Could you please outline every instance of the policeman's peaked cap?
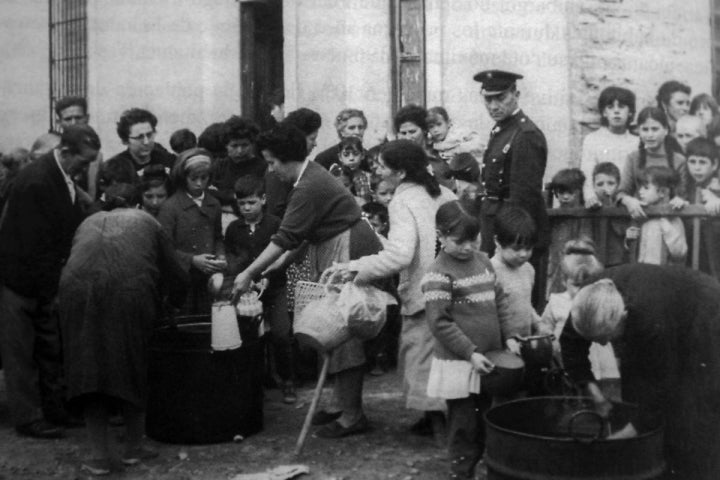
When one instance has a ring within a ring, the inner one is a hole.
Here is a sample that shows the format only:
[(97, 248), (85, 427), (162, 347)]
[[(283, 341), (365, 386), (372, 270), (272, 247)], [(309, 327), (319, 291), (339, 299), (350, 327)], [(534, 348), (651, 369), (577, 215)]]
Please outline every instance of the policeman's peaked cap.
[(496, 95), (502, 93), (515, 85), (516, 81), (523, 78), (523, 76), (519, 74), (500, 70), (487, 70), (477, 73), (473, 78), (474, 80), (482, 84), (481, 91), (481, 95)]

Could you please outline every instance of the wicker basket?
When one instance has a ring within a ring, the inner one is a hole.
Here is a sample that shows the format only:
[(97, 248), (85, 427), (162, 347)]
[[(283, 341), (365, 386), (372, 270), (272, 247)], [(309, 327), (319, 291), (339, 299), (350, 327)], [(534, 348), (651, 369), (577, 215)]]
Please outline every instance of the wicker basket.
[(294, 313), (297, 317), (301, 312), (311, 301), (323, 298), (326, 294), (326, 287), (324, 284), (307, 281), (297, 281), (295, 288), (295, 296)]
[[(351, 336), (347, 323), (343, 318), (335, 302), (326, 300), (327, 295), (336, 296), (336, 286), (332, 284), (333, 275), (322, 275), (321, 283), (298, 281), (295, 288), (294, 333), (300, 343), (322, 351), (328, 351), (333, 349), (348, 340)], [(308, 306), (312, 309), (311, 313), (305, 314), (303, 313)]]

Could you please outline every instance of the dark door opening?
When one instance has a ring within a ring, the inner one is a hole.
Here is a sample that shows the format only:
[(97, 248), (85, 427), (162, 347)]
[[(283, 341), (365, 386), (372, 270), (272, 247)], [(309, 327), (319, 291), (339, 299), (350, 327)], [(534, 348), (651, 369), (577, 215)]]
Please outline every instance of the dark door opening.
[(271, 116), (268, 101), (274, 92), (283, 90), (283, 41), (282, 0), (246, 0), (240, 2), (241, 36), (241, 107), (242, 115), (255, 120), (262, 129), (270, 128), (274, 122)]

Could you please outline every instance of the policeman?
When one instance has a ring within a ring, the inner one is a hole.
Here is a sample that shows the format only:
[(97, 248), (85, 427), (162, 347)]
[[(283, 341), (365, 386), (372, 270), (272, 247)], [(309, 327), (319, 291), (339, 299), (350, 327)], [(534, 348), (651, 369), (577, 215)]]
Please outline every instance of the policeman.
[(512, 204), (522, 207), (531, 214), (537, 224), (538, 240), (530, 260), (536, 271), (535, 289), (540, 286), (538, 281), (544, 273), (543, 267), (549, 241), (549, 224), (542, 192), (542, 184), (547, 158), (547, 144), (543, 133), (520, 109), (518, 101), (520, 94), (515, 83), (523, 75), (499, 70), (487, 70), (476, 74), (474, 80), (482, 84), (481, 91), (488, 113), (495, 122), (483, 159), (483, 167), (481, 179), (481, 222), (482, 250), (492, 255), (495, 247), (493, 222), (495, 215), (503, 204)]

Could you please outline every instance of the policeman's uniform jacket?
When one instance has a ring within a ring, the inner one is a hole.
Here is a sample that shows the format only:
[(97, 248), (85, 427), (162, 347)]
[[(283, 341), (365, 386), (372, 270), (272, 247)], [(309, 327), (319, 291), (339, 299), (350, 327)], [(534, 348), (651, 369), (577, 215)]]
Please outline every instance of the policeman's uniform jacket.
[[(492, 131), (483, 159), (481, 190), (484, 194), (481, 212), (482, 222), (492, 222), (495, 214), (502, 204), (512, 204), (524, 208), (536, 222), (538, 237), (537, 249), (549, 246), (550, 233), (546, 207), (542, 193), (542, 185), (547, 159), (547, 145), (545, 137), (541, 130), (520, 110), (515, 114), (496, 124)], [(492, 245), (494, 238), (482, 238), (483, 247)], [(488, 231), (483, 227), (483, 233)]]

